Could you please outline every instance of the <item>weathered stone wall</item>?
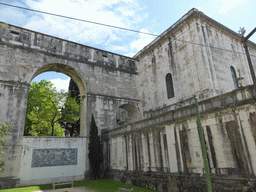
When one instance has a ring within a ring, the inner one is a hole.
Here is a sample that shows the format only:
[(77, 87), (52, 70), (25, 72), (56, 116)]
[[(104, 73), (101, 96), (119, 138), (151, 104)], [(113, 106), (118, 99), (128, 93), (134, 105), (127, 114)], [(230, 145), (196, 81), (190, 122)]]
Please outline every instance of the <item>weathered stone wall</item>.
[[(20, 162), (25, 114), (29, 84), (36, 75), (46, 71), (55, 71), (64, 73), (73, 78), (79, 88), (81, 95), (81, 136), (87, 136), (92, 112), (97, 124), (104, 137), (105, 168), (110, 168), (110, 176), (118, 180), (163, 191), (205, 191), (204, 171), (197, 126), (196, 113), (194, 103), (194, 94), (198, 94), (199, 104), (207, 149), (207, 154), (212, 174), (215, 191), (248, 191), (255, 186), (256, 158), (256, 143), (255, 121), (256, 117), (255, 100), (256, 96), (250, 84), (252, 83), (249, 70), (243, 48), (238, 34), (213, 20), (195, 9), (192, 10), (132, 58), (111, 53), (57, 38), (9, 25), (0, 25), (0, 103), (1, 107), (0, 120), (11, 124), (12, 128), (8, 143), (6, 143), (4, 160), (7, 164), (5, 172), (1, 176), (0, 184), (4, 187), (15, 186), (21, 177)], [(235, 89), (230, 69), (231, 65), (236, 70), (241, 68), (241, 74), (244, 78), (244, 87)], [(166, 78), (167, 73), (171, 73), (174, 90), (174, 97), (167, 99)], [(119, 108), (126, 110), (128, 114), (125, 120), (117, 123), (116, 114)], [(248, 42), (253, 62), (256, 63), (256, 44)], [(84, 172), (88, 171), (89, 167), (86, 153)], [(87, 143), (83, 146), (87, 149)]]
[(23, 129), (25, 122), (24, 114), (26, 113), (27, 104), (26, 100), (29, 88), (29, 85), (24, 83), (20, 83), (4, 81), (0, 80), (0, 110), (1, 108), (0, 117), (0, 122), (7, 122), (11, 125), (12, 129), (8, 132), (11, 134), (5, 137), (9, 140), (4, 145), (4, 151), (5, 153), (3, 157), (4, 162), (5, 166), (4, 169), (5, 169), (3, 173), (1, 173), (1, 177), (9, 177), (5, 180), (0, 179), (0, 188), (4, 186), (14, 186), (18, 180), (18, 176), (20, 165), (19, 163), (21, 154), (22, 142), (23, 133)]
[[(138, 83), (137, 84), (140, 96), (142, 100), (141, 105), (141, 111), (144, 117), (149, 117), (166, 107), (180, 102), (181, 105), (189, 99), (195, 94), (199, 95), (199, 100), (209, 98), (218, 95), (223, 94), (235, 89), (231, 73), (230, 67), (233, 66), (235, 70), (241, 69), (241, 76), (244, 77), (244, 86), (252, 84), (251, 76), (242, 44), (241, 43), (241, 36), (196, 10), (191, 10), (188, 14), (184, 16), (155, 40), (134, 56), (139, 62), (138, 68), (139, 74), (136, 78)], [(166, 82), (165, 78), (168, 73), (172, 74), (174, 90), (174, 97), (168, 99), (167, 95)], [(256, 54), (256, 44), (249, 42), (250, 51), (252, 55)], [(255, 57), (252, 56), (253, 61), (256, 61)]]
[[(170, 111), (136, 122), (130, 124), (125, 127), (109, 131), (110, 141), (110, 160), (111, 176), (119, 180), (136, 184), (142, 186), (146, 186), (146, 182), (151, 183), (156, 183), (158, 187), (155, 188), (161, 191), (171, 191), (172, 187), (179, 187), (183, 186), (183, 192), (190, 186), (195, 191), (205, 191), (204, 180), (204, 167), (198, 131), (195, 105), (192, 104), (185, 107)], [(199, 107), (201, 115), (201, 121), (204, 132), (208, 160), (212, 176), (214, 178), (216, 191), (231, 182), (233, 186), (222, 191), (231, 191), (237, 188), (238, 191), (243, 191), (242, 183), (255, 180), (256, 163), (255, 159), (256, 149), (254, 125), (256, 110), (255, 102), (253, 98), (252, 87), (240, 88), (228, 93), (199, 102)], [(175, 184), (175, 181), (181, 183), (184, 173), (186, 180), (185, 184)], [(219, 177), (225, 177), (227, 182), (218, 183)], [(166, 185), (167, 189), (162, 189), (160, 185)], [(145, 178), (135, 182), (135, 180), (142, 177)], [(193, 184), (195, 182), (201, 185), (200, 187)], [(233, 181), (232, 178), (236, 178), (238, 182)], [(151, 172), (153, 175), (146, 175)], [(154, 189), (154, 184), (150, 188)], [(248, 185), (248, 189), (251, 187), (247, 184), (244, 187)], [(118, 170), (122, 172), (114, 172)], [(195, 179), (193, 175), (197, 175)]]
[[(138, 106), (139, 100), (134, 78), (137, 74), (137, 62), (130, 58), (79, 44), (10, 25), (0, 25), (0, 32), (0, 103), (1, 107), (0, 116), (0, 121), (10, 123), (12, 127), (10, 131), (10, 135), (4, 149), (5, 151), (4, 160), (6, 164), (6, 168), (4, 172), (0, 174), (2, 178), (12, 177), (16, 180), (9, 185), (15, 185), (15, 182), (18, 178), (22, 144), (27, 99), (30, 83), (35, 76), (46, 71), (52, 71), (61, 72), (73, 78), (79, 88), (81, 95), (81, 127), (80, 134), (87, 137), (91, 118), (91, 113), (93, 113), (97, 124), (100, 130), (105, 129), (111, 129), (117, 125), (116, 118), (116, 113), (120, 105), (129, 104)], [(88, 170), (88, 162), (85, 160), (86, 167), (84, 171)]]
[(19, 186), (23, 186), (30, 185), (50, 183), (61, 181), (70, 180), (83, 180), (84, 178), (85, 163), (87, 159), (86, 155), (87, 153), (86, 142), (87, 144), (87, 138), (83, 137), (78, 137), (74, 138), (70, 137), (24, 137), (23, 140), (19, 175), (20, 181)]
[[(208, 191), (205, 177), (202, 177), (198, 174), (189, 174), (189, 176), (186, 174), (178, 174), (147, 172), (137, 172), (125, 171), (111, 170), (109, 174), (110, 178), (121, 182), (125, 182), (132, 185), (139, 186), (146, 188), (149, 188), (153, 190), (167, 192), (204, 192)], [(255, 192), (256, 182), (248, 179), (234, 178), (228, 178), (225, 176), (217, 175), (219, 176), (212, 176), (211, 178), (212, 188), (214, 192)]]
[[(118, 100), (123, 104), (133, 100), (138, 101), (138, 94), (136, 89), (134, 76), (136, 76), (136, 63), (133, 59), (89, 47), (75, 43), (53, 37), (9, 25), (4, 25), (0, 27), (1, 53), (0, 57), (1, 80), (10, 81), (29, 84), (34, 77), (39, 74), (46, 71), (55, 71), (65, 73), (75, 80), (79, 88), (83, 98), (87, 96), (98, 96), (95, 98), (103, 97), (113, 101)], [(99, 122), (99, 124), (104, 124), (103, 128), (115, 127), (114, 123), (110, 124), (107, 122)], [(96, 114), (96, 120), (107, 118)], [(116, 106), (113, 111), (109, 109), (113, 115), (119, 106)], [(87, 108), (89, 115), (93, 109)], [(87, 121), (87, 125), (89, 125), (89, 121)]]

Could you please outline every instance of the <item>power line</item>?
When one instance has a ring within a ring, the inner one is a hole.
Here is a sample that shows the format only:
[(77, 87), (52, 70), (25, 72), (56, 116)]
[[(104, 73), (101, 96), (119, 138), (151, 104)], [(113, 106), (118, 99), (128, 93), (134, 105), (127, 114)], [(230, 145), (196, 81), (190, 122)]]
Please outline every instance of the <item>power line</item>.
[(139, 33), (145, 34), (153, 36), (158, 36), (158, 35), (150, 33), (139, 31), (131, 29), (120, 27), (115, 26), (101, 23), (85, 20), (72, 17), (65, 16), (52, 13), (41, 11), (33, 9), (26, 8), (18, 6), (2, 3), (0, 3), (2, 5), (8, 6), (12, 7), (26, 10), (34, 12), (36, 12), (49, 15), (60, 17), (68, 19), (80, 21), (89, 23), (93, 24), (100, 25), (104, 26), (118, 29), (123, 30)]
[[(89, 23), (103, 26), (108, 27), (114, 28), (127, 31), (144, 34), (153, 36), (157, 37), (161, 37), (161, 35), (158, 35), (150, 33), (139, 31), (131, 29), (121, 27), (105, 24), (92, 21), (85, 20), (71, 17), (61, 15), (47, 12), (37, 10), (23, 7), (12, 5), (0, 2), (1, 5), (3, 5), (16, 8), (25, 10), (29, 11), (36, 12), (49, 15), (60, 17), (68, 19), (80, 21)], [(178, 39), (174, 38), (174, 40), (182, 42), (196, 45), (203, 46), (220, 50), (225, 51), (231, 52), (239, 54), (244, 54), (245, 56), (245, 53), (239, 52), (234, 51), (222, 48), (220, 48), (204, 44), (197, 43), (183, 40)], [(251, 55), (252, 57), (256, 57), (255, 55)]]
[[(224, 51), (232, 52), (233, 53), (242, 54), (247, 55), (245, 53), (241, 52), (239, 52), (235, 51), (222, 48), (220, 48), (209, 45), (197, 43), (183, 40), (175, 39), (176, 41), (180, 41), (186, 43), (193, 44), (201, 46), (203, 46), (216, 49)], [(255, 57), (256, 57), (255, 55), (251, 55), (250, 53), (250, 56)]]

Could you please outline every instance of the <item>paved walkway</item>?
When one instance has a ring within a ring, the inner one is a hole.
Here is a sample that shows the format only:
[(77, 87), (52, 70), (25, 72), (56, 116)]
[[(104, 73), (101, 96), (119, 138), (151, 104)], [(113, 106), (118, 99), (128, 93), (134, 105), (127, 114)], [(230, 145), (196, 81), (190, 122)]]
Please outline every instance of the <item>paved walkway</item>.
[(31, 191), (34, 192), (95, 192), (95, 190), (90, 190), (85, 187), (75, 187), (71, 188), (64, 188), (52, 190), (43, 190)]

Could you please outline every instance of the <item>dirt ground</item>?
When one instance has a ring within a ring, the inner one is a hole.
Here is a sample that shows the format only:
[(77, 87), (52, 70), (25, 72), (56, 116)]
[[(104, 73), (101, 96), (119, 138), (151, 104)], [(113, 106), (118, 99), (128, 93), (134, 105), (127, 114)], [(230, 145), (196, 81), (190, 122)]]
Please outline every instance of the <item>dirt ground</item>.
[(52, 190), (43, 190), (31, 191), (34, 192), (96, 192), (93, 190), (86, 189), (86, 187), (74, 187), (72, 188), (64, 188)]

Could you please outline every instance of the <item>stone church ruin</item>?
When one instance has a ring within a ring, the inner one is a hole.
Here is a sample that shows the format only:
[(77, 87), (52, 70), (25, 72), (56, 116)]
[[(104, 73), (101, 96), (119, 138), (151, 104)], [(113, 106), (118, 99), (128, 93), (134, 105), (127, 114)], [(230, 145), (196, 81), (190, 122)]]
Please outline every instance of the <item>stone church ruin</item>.
[[(212, 182), (213, 191), (253, 191), (256, 187), (256, 113), (255, 94), (247, 61), (240, 35), (195, 9), (192, 9), (174, 24), (132, 58), (72, 42), (11, 25), (0, 25), (0, 121), (10, 123), (12, 128), (4, 149), (5, 170), (0, 176), (0, 187), (4, 188), (49, 183), (53, 181), (78, 180), (86, 178), (89, 169), (88, 158), (88, 136), (91, 114), (93, 113), (104, 142), (104, 167), (108, 172), (108, 176), (115, 180), (160, 191), (203, 191), (207, 191), (203, 160), (198, 131), (194, 95), (198, 95), (200, 112)], [(31, 80), (37, 75), (47, 71), (61, 72), (70, 76), (78, 86), (80, 93), (81, 108), (79, 137), (23, 137), (27, 99)], [(256, 62), (256, 44), (247, 41), (254, 67)], [(237, 77), (244, 77), (242, 86), (237, 83)]]

